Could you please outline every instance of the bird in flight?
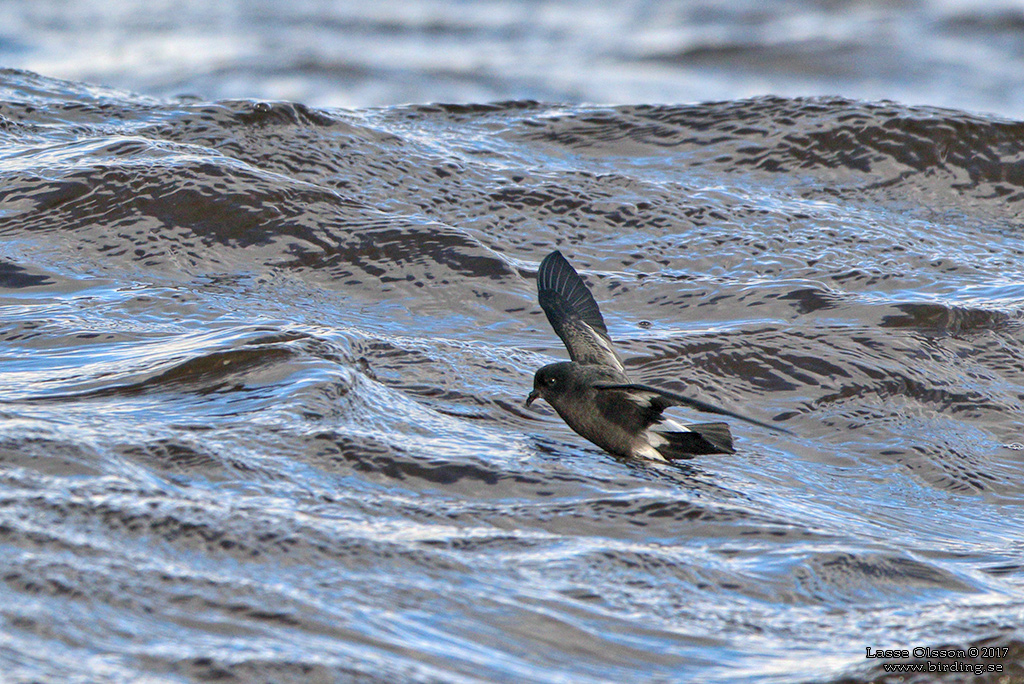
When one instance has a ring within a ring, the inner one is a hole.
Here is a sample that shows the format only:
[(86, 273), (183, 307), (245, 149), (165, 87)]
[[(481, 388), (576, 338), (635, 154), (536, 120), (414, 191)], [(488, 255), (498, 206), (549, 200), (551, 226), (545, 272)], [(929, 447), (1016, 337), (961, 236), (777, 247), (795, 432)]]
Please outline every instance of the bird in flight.
[(785, 434), (789, 431), (683, 395), (650, 385), (631, 382), (622, 361), (614, 349), (598, 305), (583, 280), (557, 249), (543, 259), (538, 272), (538, 300), (550, 324), (567, 348), (571, 361), (545, 365), (535, 373), (533, 387), (525, 403), (528, 408), (538, 397), (546, 400), (575, 432), (607, 451), (617, 455), (664, 461), (700, 454), (735, 453), (728, 424), (720, 422), (683, 425), (661, 414), (670, 406), (685, 406), (704, 412), (728, 416)]

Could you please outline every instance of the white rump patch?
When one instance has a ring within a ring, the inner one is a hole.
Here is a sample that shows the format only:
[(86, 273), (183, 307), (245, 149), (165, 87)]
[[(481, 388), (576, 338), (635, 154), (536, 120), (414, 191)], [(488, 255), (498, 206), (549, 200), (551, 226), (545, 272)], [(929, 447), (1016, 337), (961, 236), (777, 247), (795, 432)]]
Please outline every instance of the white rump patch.
[(673, 432), (690, 432), (693, 430), (671, 418), (668, 418), (657, 424), (660, 431)]
[(643, 458), (656, 461), (667, 461), (667, 459), (650, 444), (646, 444), (639, 448), (634, 450), (633, 455), (634, 457)]

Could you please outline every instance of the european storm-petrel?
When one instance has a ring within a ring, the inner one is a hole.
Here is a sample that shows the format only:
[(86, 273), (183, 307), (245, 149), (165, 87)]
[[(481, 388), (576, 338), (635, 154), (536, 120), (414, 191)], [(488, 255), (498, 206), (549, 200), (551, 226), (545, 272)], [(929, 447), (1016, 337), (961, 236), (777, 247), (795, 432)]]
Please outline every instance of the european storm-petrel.
[(705, 412), (728, 416), (776, 431), (788, 433), (785, 429), (748, 418), (728, 410), (657, 387), (632, 382), (613, 346), (598, 306), (587, 286), (559, 251), (554, 251), (541, 262), (537, 280), (539, 302), (556, 334), (562, 339), (572, 360), (547, 365), (536, 371), (533, 389), (526, 401), (527, 408), (538, 398), (544, 398), (574, 431), (608, 452), (619, 455), (657, 460), (670, 460), (698, 454), (734, 453), (729, 425), (722, 422), (684, 425), (663, 416), (663, 411), (670, 406), (685, 406)]

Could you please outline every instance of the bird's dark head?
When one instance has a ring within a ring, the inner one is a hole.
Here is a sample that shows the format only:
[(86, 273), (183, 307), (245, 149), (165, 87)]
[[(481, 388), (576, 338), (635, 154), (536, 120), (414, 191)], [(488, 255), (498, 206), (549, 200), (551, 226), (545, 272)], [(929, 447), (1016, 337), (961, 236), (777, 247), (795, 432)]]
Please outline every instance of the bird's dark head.
[(574, 381), (573, 370), (576, 364), (569, 362), (560, 362), (544, 366), (536, 371), (534, 378), (534, 386), (526, 400), (525, 406), (529, 407), (535, 399), (542, 398), (552, 404), (557, 397), (561, 396), (569, 390)]

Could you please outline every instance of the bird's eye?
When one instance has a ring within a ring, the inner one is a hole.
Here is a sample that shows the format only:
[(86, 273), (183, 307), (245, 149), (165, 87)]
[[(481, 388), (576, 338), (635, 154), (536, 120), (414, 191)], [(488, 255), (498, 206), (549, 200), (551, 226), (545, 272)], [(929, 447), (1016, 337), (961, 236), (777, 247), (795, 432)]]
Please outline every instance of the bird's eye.
[(548, 377), (546, 381), (548, 385), (554, 386), (556, 382), (556, 378), (552, 377)]

